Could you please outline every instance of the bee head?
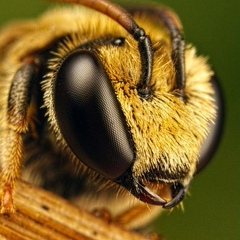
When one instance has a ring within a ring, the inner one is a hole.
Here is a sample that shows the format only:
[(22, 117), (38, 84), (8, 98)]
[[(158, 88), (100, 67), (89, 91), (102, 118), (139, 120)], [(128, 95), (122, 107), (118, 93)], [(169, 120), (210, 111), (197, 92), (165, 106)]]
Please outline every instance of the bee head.
[[(174, 207), (183, 199), (192, 178), (198, 170), (198, 166), (205, 166), (211, 158), (199, 158), (202, 144), (206, 140), (210, 125), (216, 113), (213, 101), (214, 90), (211, 84), (211, 72), (203, 58), (196, 58), (194, 49), (182, 49), (177, 57), (174, 49), (179, 47), (169, 45), (169, 39), (164, 41), (163, 35), (150, 38), (136, 24), (137, 28), (130, 31), (134, 38), (123, 33), (119, 38), (113, 38), (105, 44), (98, 45), (92, 48), (80, 46), (69, 52), (57, 64), (57, 70), (53, 73), (50, 81), (45, 81), (44, 89), (48, 89), (45, 94), (45, 101), (52, 102), (46, 105), (52, 119), (54, 129), (69, 149), (73, 152), (77, 159), (96, 172), (108, 179), (115, 182), (129, 191), (140, 200), (149, 204), (160, 205), (166, 208)], [(205, 152), (210, 151), (220, 128), (212, 128), (212, 139)], [(165, 196), (165, 192), (170, 192), (170, 196)], [(50, 96), (53, 101), (46, 100)], [(181, 38), (180, 45), (184, 45)]]
[[(191, 96), (193, 89), (187, 89), (189, 97), (187, 103), (181, 100), (172, 89), (174, 78), (174, 68), (168, 53), (164, 51), (162, 47), (155, 51), (151, 88), (152, 94), (150, 99), (143, 99), (138, 92), (138, 82), (141, 66), (140, 60), (134, 63), (133, 59), (139, 54), (134, 54), (136, 49), (132, 49), (133, 53), (129, 56), (132, 45), (124, 42), (124, 46), (103, 47), (97, 53), (84, 49), (75, 50), (66, 57), (59, 67), (55, 75), (54, 90), (54, 109), (59, 129), (64, 139), (77, 158), (89, 167), (106, 178), (115, 182), (122, 186), (142, 201), (150, 204), (161, 205), (166, 208), (171, 208), (178, 204), (183, 198), (197, 167), (201, 145), (206, 137), (206, 130), (214, 114), (214, 107), (204, 107), (212, 104), (211, 100), (204, 101), (205, 96)], [(197, 72), (192, 75), (189, 81), (196, 81)], [(117, 60), (120, 55), (125, 59), (124, 63)], [(187, 53), (187, 59), (193, 55), (192, 50)], [(203, 105), (202, 109), (197, 109), (199, 104)], [(164, 67), (168, 62), (169, 68)], [(211, 149), (211, 142), (207, 151)], [(106, 55), (105, 51), (112, 52)], [(195, 59), (197, 65), (199, 60)], [(195, 88), (200, 87), (195, 84)]]

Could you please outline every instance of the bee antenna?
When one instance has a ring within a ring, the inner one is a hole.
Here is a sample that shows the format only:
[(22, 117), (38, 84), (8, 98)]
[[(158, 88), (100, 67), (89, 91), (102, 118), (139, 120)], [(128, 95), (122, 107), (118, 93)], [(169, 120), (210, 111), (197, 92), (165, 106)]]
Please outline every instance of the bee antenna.
[(186, 79), (185, 66), (185, 42), (183, 34), (182, 27), (181, 23), (177, 16), (170, 10), (166, 8), (150, 7), (139, 7), (131, 10), (130, 11), (131, 14), (138, 13), (142, 13), (147, 14), (148, 18), (152, 19), (156, 24), (160, 24), (165, 27), (169, 34), (171, 40), (172, 54), (171, 58), (174, 64), (176, 75), (176, 81), (175, 88), (176, 92), (181, 99), (185, 102), (188, 100), (185, 94)]
[(145, 99), (149, 99), (151, 97), (150, 82), (152, 74), (153, 58), (152, 44), (150, 38), (146, 35), (144, 30), (138, 26), (130, 14), (124, 9), (106, 0), (48, 0), (51, 1), (60, 2), (72, 4), (80, 4), (90, 8), (98, 11), (108, 16), (114, 20), (118, 23), (131, 34), (138, 43), (138, 48), (140, 53), (142, 68), (142, 72), (138, 86), (138, 92), (141, 97)]
[(141, 57), (142, 69), (142, 73), (139, 85), (138, 86), (138, 93), (142, 98), (149, 99), (151, 96), (150, 82), (152, 75), (153, 57), (152, 44), (150, 38), (145, 33), (145, 31), (137, 26), (134, 32), (133, 36), (138, 43), (139, 53), (140, 51)]

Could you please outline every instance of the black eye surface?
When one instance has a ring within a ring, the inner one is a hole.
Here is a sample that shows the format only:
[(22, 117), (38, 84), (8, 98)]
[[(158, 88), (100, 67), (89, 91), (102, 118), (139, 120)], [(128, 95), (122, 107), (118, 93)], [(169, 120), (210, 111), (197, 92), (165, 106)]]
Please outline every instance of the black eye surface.
[(211, 160), (213, 156), (216, 151), (220, 141), (223, 130), (224, 114), (224, 104), (222, 91), (216, 78), (217, 77), (213, 77), (212, 80), (212, 84), (215, 91), (214, 97), (216, 105), (217, 105), (217, 116), (215, 122), (215, 124), (211, 124), (210, 132), (207, 138), (202, 147), (200, 155), (200, 159), (197, 166), (197, 170), (196, 174), (197, 174), (203, 170), (208, 164)]
[(77, 157), (84, 163), (91, 168), (109, 179), (115, 179), (122, 175), (131, 165), (134, 159), (134, 152), (130, 134), (122, 111), (119, 103), (117, 99), (110, 81), (107, 76), (103, 67), (94, 53), (86, 50), (79, 50), (70, 54), (63, 62), (56, 75), (54, 90), (54, 99), (55, 113), (60, 130), (68, 145)]

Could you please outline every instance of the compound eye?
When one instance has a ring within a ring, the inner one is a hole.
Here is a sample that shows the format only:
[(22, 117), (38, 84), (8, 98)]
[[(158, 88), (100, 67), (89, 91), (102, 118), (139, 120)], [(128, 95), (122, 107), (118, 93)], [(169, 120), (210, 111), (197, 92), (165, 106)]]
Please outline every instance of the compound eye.
[(72, 53), (64, 60), (56, 74), (54, 90), (54, 108), (57, 121), (60, 131), (69, 147), (78, 158), (82, 162), (91, 168), (109, 179), (115, 179), (122, 175), (132, 164), (134, 160), (134, 150), (131, 136), (128, 130), (127, 124), (119, 103), (117, 99), (112, 85), (103, 66), (94, 53), (86, 50), (79, 50)]
[(203, 170), (208, 164), (211, 160), (213, 156), (216, 151), (220, 141), (223, 130), (224, 112), (224, 105), (222, 91), (220, 87), (216, 78), (217, 77), (213, 77), (212, 80), (212, 84), (215, 92), (214, 96), (215, 102), (217, 106), (217, 114), (215, 124), (211, 124), (210, 131), (210, 132), (207, 138), (202, 147), (200, 154), (200, 159), (197, 166), (197, 170), (196, 174), (197, 174)]

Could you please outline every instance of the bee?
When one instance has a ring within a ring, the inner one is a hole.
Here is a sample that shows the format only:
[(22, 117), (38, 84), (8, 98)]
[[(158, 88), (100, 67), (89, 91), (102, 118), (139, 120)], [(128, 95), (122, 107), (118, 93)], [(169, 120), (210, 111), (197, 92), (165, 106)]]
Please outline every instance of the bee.
[(52, 9), (36, 20), (18, 22), (3, 29), (0, 35), (0, 119), (1, 212), (14, 213), (14, 187), (16, 180), (20, 178), (53, 192), (89, 211), (96, 209), (108, 209), (114, 220), (130, 228), (142, 226), (154, 218), (164, 209), (170, 209), (176, 206), (183, 200), (191, 181), (209, 162), (218, 144), (222, 127), (222, 115), (223, 107), (220, 88), (216, 78), (205, 58), (197, 55), (195, 47), (185, 44), (181, 23), (176, 14), (168, 8), (160, 7), (138, 7), (126, 10), (105, 0), (54, 0), (71, 5)]

